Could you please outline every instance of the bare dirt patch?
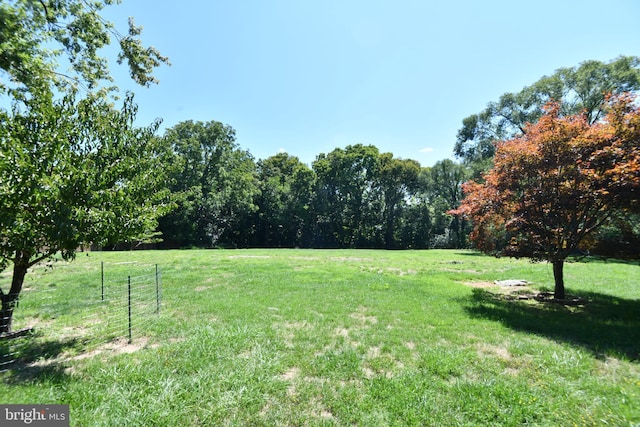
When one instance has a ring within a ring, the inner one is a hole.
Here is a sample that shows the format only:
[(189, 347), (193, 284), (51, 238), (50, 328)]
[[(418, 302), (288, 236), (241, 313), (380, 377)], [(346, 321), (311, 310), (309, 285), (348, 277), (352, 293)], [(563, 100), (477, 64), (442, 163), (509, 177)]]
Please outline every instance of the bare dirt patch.
[(512, 355), (506, 347), (492, 345), (484, 343), (478, 343), (477, 348), (478, 354), (482, 356), (483, 355), (493, 357), (497, 357), (505, 361), (508, 361), (512, 359)]
[(302, 329), (311, 328), (311, 324), (309, 322), (305, 321), (301, 321), (299, 322), (288, 322), (284, 323), (283, 327), (287, 329), (301, 330)]
[(291, 383), (287, 389), (287, 395), (290, 397), (296, 396), (297, 392), (296, 386), (294, 382), (300, 375), (300, 369), (296, 367), (292, 367), (283, 373), (279, 378), (283, 380)]
[[(520, 284), (508, 284), (504, 285), (499, 281), (490, 282), (488, 281), (468, 281), (466, 282), (460, 282), (464, 285), (477, 289), (490, 289), (490, 293), (498, 297), (513, 300), (520, 300), (533, 299), (535, 291), (528, 286), (531, 283), (523, 281), (517, 281)], [(511, 282), (515, 283), (516, 281), (504, 281), (511, 283)]]
[(287, 348), (294, 348), (294, 341), (296, 332), (307, 329), (311, 329), (313, 326), (312, 324), (306, 321), (298, 321), (296, 322), (286, 322), (282, 323), (278, 322), (273, 323), (274, 330), (277, 330), (284, 343)]
[(414, 275), (418, 273), (417, 272), (416, 270), (408, 269), (410, 270), (405, 270), (398, 268), (392, 268), (390, 267), (386, 269), (387, 271), (392, 273), (397, 274), (400, 276), (410, 275)]
[(371, 379), (375, 377), (376, 375), (375, 371), (374, 371), (370, 368), (365, 366), (365, 367), (362, 368), (363, 376), (368, 379)]
[(320, 259), (321, 258), (316, 257), (304, 256), (290, 256), (289, 259), (299, 260), (310, 261), (316, 261)]
[(298, 377), (300, 373), (300, 369), (296, 367), (292, 367), (282, 374), (282, 379), (286, 381), (290, 381)]
[(496, 283), (485, 281), (472, 281), (470, 282), (462, 282), (463, 285), (468, 286), (474, 288), (490, 288), (497, 287)]
[(95, 356), (101, 354), (131, 354), (148, 347), (149, 341), (147, 337), (139, 337), (130, 344), (127, 339), (123, 338), (103, 344), (94, 350), (89, 352), (83, 353), (72, 358), (74, 360), (82, 359)]
[(271, 259), (272, 257), (273, 256), (265, 255), (231, 255), (226, 257), (228, 258), (226, 259)]
[(325, 419), (332, 419), (334, 418), (333, 414), (326, 409), (322, 409), (320, 413), (320, 418)]
[[(92, 358), (101, 355), (131, 354), (136, 352), (145, 348), (154, 348), (158, 346), (154, 345), (149, 345), (149, 341), (147, 337), (140, 337), (130, 344), (127, 339), (123, 338), (103, 344), (93, 350), (84, 352), (77, 354), (65, 352), (56, 357), (37, 360), (27, 365), (30, 368), (40, 368), (52, 365), (60, 364), (64, 365), (73, 362)], [(73, 367), (67, 368), (70, 372), (74, 371)]]
[(370, 258), (352, 257), (331, 257), (330, 259), (333, 261), (354, 261), (358, 262), (365, 261), (371, 261), (371, 259)]
[(358, 307), (356, 312), (352, 313), (349, 317), (353, 319), (357, 320), (361, 322), (363, 327), (367, 324), (378, 324), (378, 319), (374, 316), (367, 316), (367, 308), (363, 306)]
[(556, 303), (565, 306), (580, 306), (585, 305), (587, 301), (583, 298), (578, 296), (570, 295), (566, 295), (565, 299), (560, 299), (556, 298), (552, 292), (541, 292), (534, 295), (530, 295), (528, 299), (533, 299), (541, 303)]
[(334, 331), (334, 336), (348, 338), (349, 334), (349, 330), (346, 328), (336, 328)]
[(314, 398), (309, 402), (311, 407), (311, 416), (314, 418), (324, 420), (332, 420), (334, 417), (328, 408), (326, 408), (322, 402), (316, 398)]
[(367, 352), (367, 358), (371, 358), (369, 359), (380, 357), (381, 353), (381, 351), (380, 347), (374, 346), (375, 347), (370, 347)]
[(368, 323), (371, 324), (376, 324), (378, 323), (378, 319), (374, 316), (367, 316), (363, 313), (353, 313), (349, 316), (353, 319), (360, 321), (363, 325), (363, 326)]
[(393, 267), (383, 268), (368, 266), (360, 266), (360, 270), (364, 272), (374, 272), (378, 274), (385, 274), (385, 273), (397, 275), (401, 277), (408, 275), (416, 275), (418, 271), (411, 269), (405, 270), (398, 268)]
[(511, 376), (516, 376), (519, 374), (519, 370), (515, 368), (511, 367), (508, 367), (503, 370), (504, 374)]

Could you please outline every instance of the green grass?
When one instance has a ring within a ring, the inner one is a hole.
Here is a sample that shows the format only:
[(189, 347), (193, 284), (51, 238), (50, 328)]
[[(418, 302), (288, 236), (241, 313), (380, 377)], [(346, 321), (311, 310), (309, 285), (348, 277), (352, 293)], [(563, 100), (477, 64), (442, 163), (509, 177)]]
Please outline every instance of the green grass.
[[(36, 323), (37, 335), (29, 339), (18, 369), (0, 375), (1, 403), (70, 403), (72, 425), (92, 426), (109, 425), (205, 426), (218, 425), (568, 425), (637, 425), (640, 421), (640, 288), (637, 264), (595, 261), (567, 264), (565, 270), (568, 293), (584, 296), (588, 301), (584, 307), (567, 307), (505, 298), (503, 289), (486, 286), (497, 279), (525, 279), (531, 282), (530, 292), (553, 287), (551, 267), (543, 263), (485, 257), (470, 251), (226, 250), (80, 254), (72, 264), (59, 263), (52, 269), (35, 268), (26, 285), (35, 290), (55, 288), (39, 310), (24, 306), (21, 323)], [(106, 307), (96, 302), (101, 260), (126, 271), (126, 261), (148, 265), (158, 263), (162, 272), (163, 304), (160, 314), (148, 313), (136, 328), (132, 346), (118, 337), (97, 338)], [(0, 283), (6, 285), (6, 273)]]

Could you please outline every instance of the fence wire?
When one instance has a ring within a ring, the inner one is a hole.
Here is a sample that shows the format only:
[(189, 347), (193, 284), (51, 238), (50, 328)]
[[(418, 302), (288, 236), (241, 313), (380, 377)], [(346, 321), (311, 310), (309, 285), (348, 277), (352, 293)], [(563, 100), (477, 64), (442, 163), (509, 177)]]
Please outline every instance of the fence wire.
[(25, 283), (13, 313), (12, 331), (17, 337), (0, 336), (0, 372), (28, 367), (45, 359), (55, 358), (62, 351), (81, 353), (115, 340), (126, 340), (130, 343), (136, 339), (136, 334), (148, 329), (161, 309), (162, 277), (157, 265), (130, 263), (98, 263), (87, 267), (87, 271), (79, 272), (74, 268), (73, 273), (49, 275), (51, 268), (60, 273), (73, 267), (65, 263), (33, 268), (34, 279)]

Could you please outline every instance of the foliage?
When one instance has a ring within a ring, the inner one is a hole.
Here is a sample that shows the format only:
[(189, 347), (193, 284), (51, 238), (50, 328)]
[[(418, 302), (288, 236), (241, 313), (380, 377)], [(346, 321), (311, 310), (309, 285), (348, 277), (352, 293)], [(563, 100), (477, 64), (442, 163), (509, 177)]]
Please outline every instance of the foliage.
[(613, 214), (611, 218), (597, 230), (595, 232), (591, 243), (593, 247), (590, 251), (593, 254), (602, 255), (622, 259), (640, 259), (640, 214), (627, 211), (619, 210)]
[(343, 149), (337, 148), (328, 154), (320, 154), (311, 166), (317, 175), (316, 187), (315, 210), (317, 217), (316, 244), (327, 247), (361, 247), (364, 243), (379, 240), (379, 230), (371, 229), (375, 222), (370, 220), (380, 211), (380, 201), (373, 190), (374, 182), (379, 166), (379, 151), (375, 146), (358, 144)]
[(495, 142), (522, 136), (526, 131), (527, 123), (535, 123), (544, 113), (544, 107), (550, 100), (560, 103), (559, 115), (568, 116), (584, 112), (587, 123), (595, 123), (605, 115), (603, 108), (606, 94), (618, 94), (640, 90), (640, 58), (631, 56), (622, 56), (608, 63), (592, 60), (583, 62), (577, 67), (557, 69), (551, 76), (545, 76), (530, 86), (523, 88), (519, 93), (504, 93), (497, 102), (490, 102), (482, 112), (469, 116), (463, 120), (462, 127), (458, 132), (454, 151), (456, 156), (468, 163), (486, 164), (495, 154)]
[(441, 222), (448, 221), (448, 225), (442, 224), (440, 232), (434, 237), (432, 247), (439, 248), (461, 248), (467, 246), (466, 238), (469, 232), (468, 227), (468, 223), (464, 218), (457, 216), (445, 216), (444, 213), (448, 211), (459, 207), (460, 203), (463, 198), (462, 185), (470, 176), (470, 171), (468, 167), (464, 165), (456, 163), (449, 159), (445, 159), (436, 163), (431, 169), (431, 193), (434, 198), (434, 203), (437, 207), (439, 218)]
[(384, 242), (386, 249), (392, 249), (396, 248), (398, 223), (402, 220), (402, 213), (408, 202), (418, 189), (420, 168), (419, 163), (414, 160), (393, 158), (392, 153), (385, 153), (380, 156), (377, 176), (377, 187), (380, 191), (383, 203), (382, 218), (382, 222), (384, 225)]
[(394, 232), (397, 240), (395, 241), (396, 248), (424, 249), (429, 247), (432, 236), (435, 231), (434, 217), (436, 208), (433, 204), (430, 182), (431, 177), (429, 168), (420, 167), (412, 187), (412, 191), (408, 191), (403, 198), (399, 208), (399, 218), (397, 228)]
[(433, 201), (428, 169), (422, 168), (415, 160), (394, 158), (391, 153), (380, 153), (376, 147), (359, 144), (319, 155), (312, 166), (317, 177), (315, 193), (312, 206), (315, 224), (313, 229), (314, 247), (403, 248), (427, 248), (432, 233)]
[[(254, 163), (247, 154), (236, 146), (234, 129), (217, 122), (202, 123), (184, 122), (166, 131), (164, 142), (173, 147), (171, 191), (178, 196), (179, 208), (160, 219), (160, 227), (164, 240), (160, 247), (296, 247), (340, 248), (361, 247), (404, 249), (429, 247), (433, 235), (451, 232), (447, 248), (465, 244), (466, 224), (444, 213), (459, 203), (462, 176), (466, 176), (466, 168), (449, 161), (437, 169), (421, 168), (417, 161), (394, 158), (391, 153), (380, 153), (375, 146), (355, 145), (318, 155), (311, 167), (301, 163), (298, 158), (282, 153)], [(208, 224), (217, 224), (219, 234), (212, 240)], [(453, 202), (443, 192), (447, 192), (455, 194)], [(215, 182), (214, 191), (209, 189), (207, 182)]]
[(92, 243), (98, 246), (141, 236), (153, 229), (155, 216), (165, 211), (163, 206), (167, 193), (161, 190), (164, 178), (160, 171), (167, 154), (152, 136), (158, 124), (145, 128), (131, 126), (135, 118), (135, 107), (130, 97), (125, 100), (121, 110), (114, 110), (100, 99), (87, 98), (77, 101), (70, 97), (55, 103), (32, 101), (26, 113), (2, 113), (0, 131), (1, 218), (2, 234), (5, 238), (0, 246), (3, 256), (8, 258), (17, 251), (33, 251), (44, 254), (55, 253), (58, 249), (68, 258), (80, 243)]
[(308, 226), (311, 222), (311, 206), (315, 181), (315, 175), (312, 170), (297, 158), (284, 153), (259, 161), (257, 165), (260, 191), (256, 198), (257, 210), (254, 217), (255, 225), (255, 242), (257, 246), (286, 247), (307, 246), (310, 240)]
[(485, 183), (468, 182), (465, 186), (466, 197), (455, 213), (472, 219), (475, 225), (470, 238), (485, 252), (499, 251), (511, 256), (521, 256), (547, 260), (553, 263), (556, 280), (556, 297), (563, 298), (562, 263), (586, 238), (614, 215), (617, 209), (639, 210), (640, 172), (640, 109), (632, 104), (630, 96), (618, 96), (609, 102), (609, 111), (601, 122), (591, 123), (587, 114), (562, 116), (560, 103), (552, 103), (547, 106), (546, 113), (536, 124), (527, 126), (524, 136), (498, 143), (493, 166), (484, 177)]
[(155, 67), (168, 61), (153, 48), (144, 48), (139, 38), (140, 31), (130, 19), (128, 36), (123, 36), (99, 15), (103, 7), (114, 2), (110, 0), (89, 2), (80, 0), (40, 1), (11, 0), (0, 3), (0, 75), (8, 78), (0, 84), (0, 187), (0, 268), (13, 262), (13, 278), (9, 291), (1, 291), (0, 333), (10, 332), (12, 313), (29, 267), (59, 251), (66, 258), (71, 258), (81, 243), (100, 244), (148, 237), (154, 230), (157, 217), (166, 212), (163, 172), (159, 164), (165, 160), (163, 149), (152, 136), (159, 123), (143, 128), (134, 127), (136, 108), (131, 94), (126, 95), (119, 110), (113, 105), (119, 98), (108, 69), (108, 59), (98, 53), (116, 36), (120, 44), (119, 62), (127, 61), (133, 80), (146, 86), (155, 81), (151, 73)]
[[(144, 240), (156, 228), (156, 218), (166, 212), (170, 206), (162, 172), (162, 164), (167, 160), (164, 148), (152, 136), (158, 124), (145, 128), (134, 128), (135, 108), (130, 97), (125, 100), (121, 110), (115, 110), (102, 99), (89, 97), (79, 100), (70, 95), (58, 102), (39, 98), (28, 101), (23, 111), (0, 112), (0, 250), (0, 264), (6, 266), (10, 261), (14, 267), (14, 279), (8, 292), (0, 291), (7, 310), (20, 292), (24, 275), (29, 267), (59, 252), (66, 259), (73, 257), (77, 248), (84, 243), (99, 245), (134, 240)], [(3, 318), (10, 321), (10, 311), (5, 311)]]
[[(111, 90), (116, 88), (108, 85), (112, 83), (108, 58), (99, 55), (100, 50), (110, 44), (113, 36), (120, 44), (119, 63), (126, 62), (129, 66), (131, 78), (140, 85), (148, 86), (158, 81), (152, 75), (153, 69), (164, 63), (168, 65), (168, 59), (160, 54), (154, 47), (144, 47), (140, 39), (141, 30), (130, 17), (128, 35), (123, 35), (117, 31), (113, 24), (103, 19), (100, 14), (104, 7), (119, 2), (118, 0), (98, 0), (89, 2), (82, 0), (33, 1), (29, 0), (7, 0), (0, 3), (0, 52), (0, 70), (7, 74), (10, 81), (0, 85), (0, 91), (16, 99), (26, 96), (38, 96), (43, 92), (66, 91), (81, 88), (88, 91), (94, 91), (100, 88)], [(66, 64), (69, 68), (62, 68)]]
[(170, 245), (211, 247), (225, 240), (225, 234), (234, 233), (240, 217), (254, 209), (253, 197), (257, 190), (255, 176), (255, 165), (250, 154), (240, 149), (235, 141), (235, 131), (231, 127), (215, 121), (205, 122), (184, 121), (166, 130), (163, 140), (172, 149), (172, 192), (179, 195), (178, 208), (167, 216), (162, 217), (159, 230)]

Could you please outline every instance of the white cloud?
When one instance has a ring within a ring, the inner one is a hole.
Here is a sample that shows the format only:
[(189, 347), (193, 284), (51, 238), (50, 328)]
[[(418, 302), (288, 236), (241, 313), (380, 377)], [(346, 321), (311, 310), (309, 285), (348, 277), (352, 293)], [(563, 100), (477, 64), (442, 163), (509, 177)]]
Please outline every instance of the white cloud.
[(433, 148), (429, 147), (425, 148), (424, 148), (420, 150), (420, 152), (427, 153), (433, 152)]
[(280, 148), (278, 151), (278, 153), (284, 153), (288, 152), (283, 148)]

